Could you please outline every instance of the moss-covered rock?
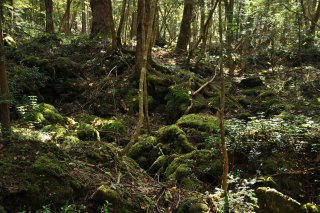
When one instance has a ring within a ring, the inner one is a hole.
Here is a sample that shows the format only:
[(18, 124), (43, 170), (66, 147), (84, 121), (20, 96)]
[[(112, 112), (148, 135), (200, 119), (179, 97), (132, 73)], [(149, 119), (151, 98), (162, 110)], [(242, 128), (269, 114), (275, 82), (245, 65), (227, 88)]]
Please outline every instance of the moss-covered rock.
[(177, 122), (177, 125), (182, 127), (198, 129), (198, 130), (211, 133), (215, 133), (219, 131), (219, 127), (218, 120), (217, 118), (211, 115), (205, 114), (190, 114), (182, 116)]
[(100, 141), (100, 135), (97, 129), (95, 129), (92, 125), (84, 123), (80, 123), (77, 130), (77, 135), (80, 140), (89, 141)]
[[(190, 153), (178, 156), (172, 161), (166, 169), (164, 174), (167, 179), (172, 181), (172, 180), (176, 181), (184, 187), (191, 188), (197, 188), (194, 186), (200, 186), (202, 182), (213, 184), (218, 184), (219, 178), (221, 174), (222, 170), (222, 160), (211, 151), (207, 150), (196, 150)], [(196, 189), (201, 191), (202, 187)]]
[(210, 210), (208, 206), (205, 202), (198, 198), (197, 197), (193, 198), (191, 197), (182, 203), (175, 212), (178, 213), (205, 213), (210, 211), (208, 210)]
[(121, 136), (125, 134), (126, 130), (124, 123), (117, 119), (100, 119), (100, 118), (94, 120), (94, 125), (97, 129), (99, 132), (102, 139), (113, 141), (118, 139)]
[(166, 107), (166, 111), (168, 114), (170, 119), (174, 120), (178, 118), (182, 115), (183, 115), (186, 110), (190, 104), (191, 100), (190, 91), (186, 89), (175, 87), (174, 88), (173, 86), (169, 88), (170, 92), (169, 93), (165, 98), (166, 102), (167, 100)]
[(310, 203), (306, 203), (308, 204), (304, 204), (302, 207), (302, 212), (305, 213), (319, 213), (320, 211), (320, 207), (317, 206), (317, 205)]
[(68, 130), (63, 126), (59, 124), (54, 125), (53, 123), (53, 125), (49, 125), (45, 126), (40, 130), (43, 132), (44, 132), (52, 134), (52, 138), (58, 141), (63, 141), (65, 137), (68, 132)]
[(78, 76), (77, 72), (79, 72), (81, 67), (79, 64), (66, 57), (58, 57), (53, 63), (52, 65), (54, 68), (56, 75), (60, 76), (69, 77), (76, 77)]
[(172, 153), (173, 151), (176, 153), (186, 153), (196, 149), (195, 148), (190, 142), (189, 142), (185, 133), (185, 132), (176, 125), (172, 125), (168, 126), (165, 126), (159, 129), (156, 135), (157, 135), (158, 142), (163, 144), (167, 144), (168, 146), (164, 152), (168, 153)]
[(142, 135), (141, 137), (140, 135), (138, 142), (133, 145), (129, 150), (128, 152), (128, 156), (135, 160), (142, 168), (147, 169), (149, 168), (158, 157), (160, 155), (158, 150), (156, 146), (157, 142), (156, 138), (152, 136)]
[(75, 115), (75, 121), (81, 123), (92, 124), (93, 122), (97, 117), (97, 116), (86, 114), (88, 113), (82, 113)]
[(271, 213), (269, 212), (278, 213), (294, 213), (301, 212), (301, 204), (295, 200), (289, 197), (274, 189), (266, 187), (260, 187), (256, 190), (256, 194), (258, 198), (259, 212), (264, 213)]
[(58, 160), (53, 154), (45, 154), (47, 155), (42, 155), (37, 158), (33, 165), (33, 168), (36, 173), (42, 174), (46, 174), (56, 176), (61, 176), (63, 172), (63, 169), (60, 162)]
[(162, 155), (158, 157), (153, 163), (150, 167), (148, 171), (151, 175), (152, 175), (156, 174), (160, 169), (164, 167), (168, 159), (168, 156), (164, 155)]
[(117, 205), (121, 204), (121, 196), (119, 192), (107, 186), (103, 185), (99, 186), (93, 196), (93, 200), (98, 204), (100, 204), (100, 205), (105, 203), (106, 200), (114, 205), (119, 204)]
[(55, 107), (49, 104), (43, 103), (42, 104), (38, 104), (33, 107), (30, 111), (26, 112), (23, 116), (23, 120), (31, 123), (37, 127), (42, 127), (51, 124), (59, 124), (63, 125), (67, 124), (68, 120), (66, 116), (59, 114)]

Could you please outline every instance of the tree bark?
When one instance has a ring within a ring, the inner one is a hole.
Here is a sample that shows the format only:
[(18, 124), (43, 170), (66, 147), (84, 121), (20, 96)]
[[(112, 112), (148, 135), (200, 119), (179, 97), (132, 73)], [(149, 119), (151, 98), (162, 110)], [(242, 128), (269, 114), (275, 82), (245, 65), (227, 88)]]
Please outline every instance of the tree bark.
[[(224, 162), (223, 167), (223, 171), (221, 188), (223, 189), (225, 193), (227, 193), (228, 185), (228, 177), (229, 165), (227, 149), (225, 135), (224, 119), (225, 101), (225, 82), (224, 78), (223, 61), (223, 36), (222, 15), (222, 0), (219, 0), (219, 27), (220, 53), (220, 66), (219, 64), (220, 70), (220, 85), (221, 89), (220, 94), (220, 101), (219, 118), (220, 134), (221, 146), (223, 157)], [(228, 212), (230, 211), (225, 211)]]
[(125, 16), (126, 12), (127, 0), (123, 0), (122, 8), (121, 13), (121, 15), (118, 28), (117, 33), (117, 43), (118, 47), (121, 47), (122, 45), (122, 41), (121, 36), (125, 23)]
[(67, 0), (66, 9), (61, 22), (60, 28), (60, 32), (62, 32), (66, 34), (66, 35), (70, 35), (71, 31), (70, 33), (70, 22), (71, 6), (72, 0)]
[(91, 33), (93, 36), (100, 35), (109, 38), (111, 38), (113, 50), (117, 48), (116, 37), (112, 12), (112, 4), (111, 0), (90, 0), (90, 2), (92, 13), (92, 22)]
[(8, 101), (9, 97), (9, 92), (8, 81), (5, 66), (4, 41), (3, 43), (3, 31), (2, 27), (3, 23), (3, 1), (1, 1), (0, 6), (0, 98), (1, 96), (0, 103), (0, 120), (2, 128), (1, 127), (3, 137), (6, 138), (10, 133), (10, 113)]
[(86, 4), (86, 0), (83, 0), (82, 5), (82, 14), (81, 18), (82, 26), (82, 33), (86, 33), (87, 31), (87, 17)]
[(45, 0), (46, 19), (46, 32), (51, 33), (55, 32), (54, 31), (53, 14), (53, 1), (51, 0)]
[[(147, 107), (144, 105), (147, 104), (147, 92), (146, 88), (147, 86), (146, 77), (147, 71), (148, 53), (149, 47), (152, 41), (152, 35), (154, 19), (156, 0), (138, 0), (138, 22), (137, 35), (136, 58), (136, 62), (135, 66), (136, 68), (136, 72), (140, 74), (139, 85), (139, 114), (136, 129), (131, 139), (131, 140), (121, 153), (123, 155), (127, 154), (128, 150), (138, 141), (145, 116), (147, 116)], [(148, 117), (147, 120), (148, 123)]]
[(177, 54), (180, 54), (187, 51), (188, 45), (190, 41), (191, 33), (192, 11), (193, 13), (193, 0), (185, 0), (184, 2), (184, 6), (182, 22), (181, 21), (180, 31), (178, 39), (176, 48), (175, 50)]

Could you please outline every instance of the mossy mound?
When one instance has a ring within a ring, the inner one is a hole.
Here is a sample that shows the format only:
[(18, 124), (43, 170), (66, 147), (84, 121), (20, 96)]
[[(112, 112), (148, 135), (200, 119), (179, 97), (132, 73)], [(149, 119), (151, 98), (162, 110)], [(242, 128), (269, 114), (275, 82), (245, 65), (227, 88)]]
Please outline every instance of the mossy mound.
[(39, 174), (46, 174), (54, 176), (58, 176), (62, 175), (63, 171), (61, 164), (52, 153), (50, 153), (46, 155), (39, 156), (34, 163), (33, 166), (34, 171)]
[(169, 126), (165, 126), (159, 129), (156, 135), (158, 142), (162, 144), (167, 145), (164, 149), (163, 152), (167, 154), (169, 153), (172, 154), (173, 152), (178, 153), (187, 153), (192, 151), (196, 148), (189, 142), (185, 133), (185, 132), (176, 125), (171, 125)]
[(45, 126), (40, 130), (43, 132), (49, 133), (53, 136), (51, 137), (57, 141), (63, 141), (66, 136), (68, 133), (68, 129), (63, 126), (59, 124), (52, 124), (54, 125), (49, 125)]
[(181, 117), (176, 123), (181, 129), (185, 132), (188, 139), (193, 145), (199, 149), (205, 148), (206, 146), (206, 139), (213, 134), (214, 134), (218, 133), (219, 129), (218, 119), (215, 117), (211, 115), (207, 114), (189, 114)]
[(205, 114), (189, 114), (183, 116), (178, 120), (176, 124), (181, 127), (189, 128), (193, 128), (198, 130), (210, 133), (216, 133), (219, 131), (219, 127), (218, 120), (217, 118), (211, 115)]
[(73, 61), (69, 58), (65, 57), (58, 57), (53, 63), (52, 65), (55, 71), (55, 75), (56, 75), (59, 77), (63, 76), (66, 77), (76, 77), (80, 75), (78, 74), (81, 69), (81, 65)]
[(169, 94), (165, 97), (166, 103), (166, 111), (170, 119), (175, 120), (184, 114), (190, 104), (191, 100), (190, 91), (186, 89), (177, 87), (175, 86), (171, 86), (169, 89)]
[(100, 134), (97, 129), (95, 129), (92, 125), (84, 123), (80, 123), (77, 129), (77, 135), (80, 140), (89, 141), (100, 141)]
[(49, 104), (43, 103), (42, 104), (38, 104), (33, 107), (30, 111), (26, 112), (23, 116), (23, 120), (26, 122), (31, 123), (37, 127), (42, 127), (51, 124), (55, 124), (66, 125), (68, 121), (67, 117), (60, 114), (58, 112), (55, 107)]
[(135, 160), (142, 168), (147, 169), (149, 168), (158, 157), (160, 155), (159, 152), (158, 148), (156, 146), (157, 142), (156, 138), (152, 136), (142, 135), (141, 137), (140, 135), (138, 142), (133, 145), (129, 150), (128, 152), (128, 156)]
[(302, 207), (302, 212), (305, 213), (319, 213), (320, 211), (320, 207), (316, 206), (317, 205), (310, 203), (306, 203), (308, 204), (304, 204)]
[(93, 121), (93, 124), (99, 132), (102, 139), (104, 139), (110, 141), (114, 141), (119, 140), (119, 137), (125, 134), (126, 130), (126, 128), (124, 124), (119, 120), (115, 118), (116, 119), (104, 119), (98, 118)]
[(178, 213), (203, 213), (211, 211), (207, 204), (206, 201), (200, 199), (196, 197), (194, 198), (190, 198), (183, 202), (178, 208), (175, 212)]
[(222, 170), (222, 160), (211, 151), (207, 150), (195, 150), (193, 152), (175, 157), (166, 169), (164, 174), (167, 180), (175, 181), (183, 187), (187, 189), (194, 190), (203, 190), (204, 183), (214, 184), (212, 185), (218, 184)]
[(88, 113), (81, 113), (74, 116), (76, 122), (90, 124), (94, 123), (93, 122), (97, 117), (97, 116), (86, 114)]
[(263, 213), (267, 213), (271, 212), (276, 213), (293, 213), (302, 212), (301, 205), (300, 203), (293, 199), (281, 193), (274, 189), (266, 187), (260, 187), (256, 190), (256, 194), (258, 198), (259, 212)]
[[(88, 138), (100, 138), (104, 140), (111, 141), (118, 141), (120, 136), (124, 135), (126, 131), (126, 128), (122, 121), (118, 120), (117, 118), (107, 119), (102, 118), (92, 115), (90, 115), (86, 113), (82, 113), (75, 116), (75, 121), (76, 121), (81, 124), (80, 125), (81, 129), (80, 134), (87, 135), (81, 131), (85, 129), (85, 128), (88, 130)], [(94, 128), (99, 133), (91, 134), (94, 132)], [(85, 139), (87, 136), (84, 136)], [(82, 136), (79, 137), (83, 138)]]

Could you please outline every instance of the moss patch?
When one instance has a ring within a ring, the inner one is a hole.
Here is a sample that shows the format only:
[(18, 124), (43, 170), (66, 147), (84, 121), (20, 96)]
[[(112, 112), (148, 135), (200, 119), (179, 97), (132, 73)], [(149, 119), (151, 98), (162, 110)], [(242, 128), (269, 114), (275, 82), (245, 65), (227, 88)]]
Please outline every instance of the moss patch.
[(166, 152), (171, 153), (174, 151), (177, 153), (186, 153), (191, 151), (195, 149), (195, 147), (189, 142), (185, 133), (185, 132), (176, 125), (171, 125), (169, 126), (165, 126), (159, 129), (157, 133), (157, 138), (159, 143), (166, 144), (170, 145), (169, 146), (167, 150), (165, 150)]
[(256, 190), (256, 194), (258, 198), (258, 204), (260, 208), (260, 212), (264, 212), (283, 213), (294, 213), (298, 212), (301, 208), (301, 204), (295, 200), (281, 193), (274, 189), (266, 187), (260, 187)]

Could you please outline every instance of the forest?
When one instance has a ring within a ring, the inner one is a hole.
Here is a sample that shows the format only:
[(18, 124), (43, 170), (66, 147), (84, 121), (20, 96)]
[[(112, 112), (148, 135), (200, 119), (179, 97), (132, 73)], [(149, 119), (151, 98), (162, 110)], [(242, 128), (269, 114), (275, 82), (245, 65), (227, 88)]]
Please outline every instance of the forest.
[(0, 0), (0, 213), (90, 213), (129, 213), (134, 212), (161, 213), (320, 213), (320, 0)]

